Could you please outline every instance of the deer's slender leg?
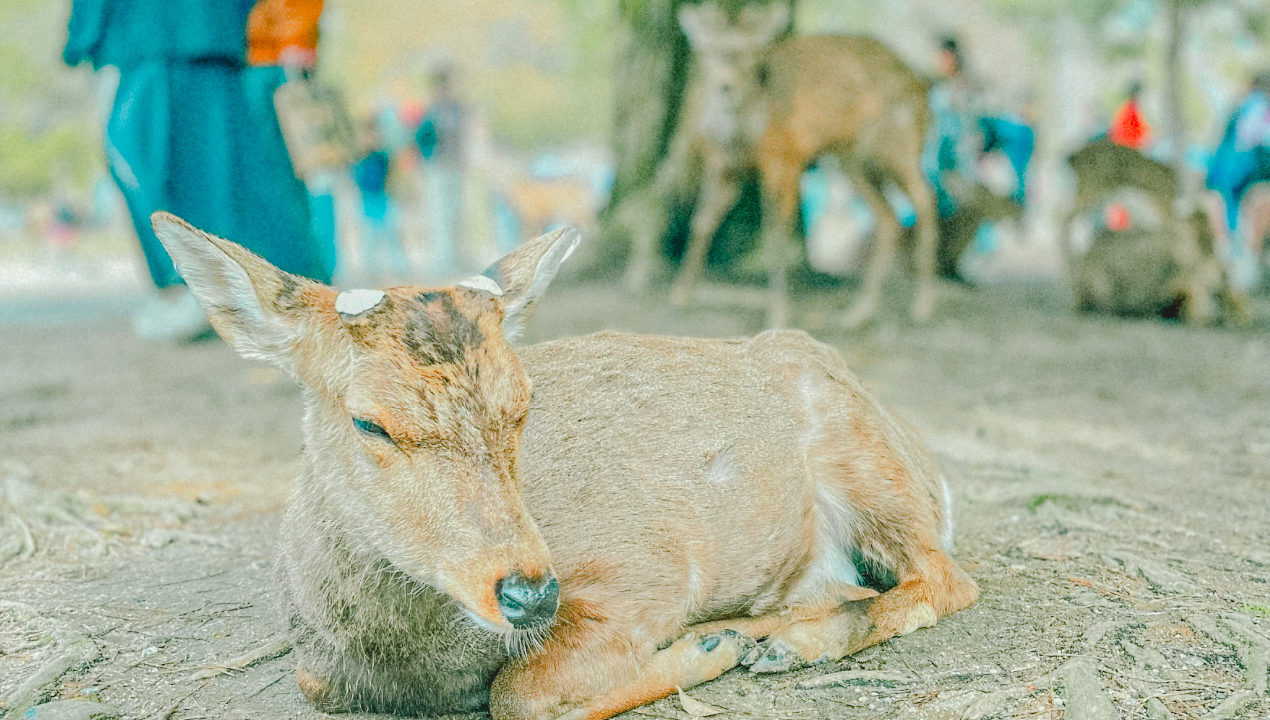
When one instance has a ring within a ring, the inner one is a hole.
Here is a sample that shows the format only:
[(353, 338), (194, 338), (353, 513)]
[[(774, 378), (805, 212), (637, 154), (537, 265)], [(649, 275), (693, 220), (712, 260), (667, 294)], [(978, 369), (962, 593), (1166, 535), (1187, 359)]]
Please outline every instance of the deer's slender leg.
[(665, 223), (665, 198), (659, 198), (653, 188), (647, 188), (637, 192), (622, 202), (615, 212), (615, 221), (621, 231), (629, 234), (631, 245), (630, 253), (623, 279), (626, 289), (637, 292), (644, 290), (657, 265), (658, 240)]
[(903, 176), (903, 186), (916, 212), (916, 230), (917, 236), (913, 254), (916, 284), (914, 297), (910, 309), (910, 316), (919, 323), (931, 318), (936, 302), (936, 270), (938, 247), (938, 221), (935, 197), (920, 167), (914, 167)]
[(734, 205), (739, 195), (740, 185), (737, 179), (717, 163), (712, 162), (707, 165), (701, 193), (690, 222), (690, 238), (670, 298), (675, 305), (684, 306), (690, 299), (693, 288), (702, 274), (713, 236), (727, 213)]
[(932, 546), (919, 552), (913, 563), (914, 569), (902, 577), (897, 586), (875, 597), (843, 603), (836, 612), (824, 617), (795, 622), (773, 632), (764, 645), (757, 649), (745, 660), (753, 672), (777, 672), (819, 661), (839, 659), (892, 637), (935, 625), (937, 619), (970, 605), (978, 596), (977, 586), (944, 552)]
[(766, 325), (770, 328), (784, 328), (789, 322), (788, 271), (797, 260), (798, 246), (794, 243), (793, 228), (799, 196), (799, 180), (803, 165), (783, 157), (769, 157), (762, 163), (763, 191), (763, 211), (760, 249), (769, 275), (769, 300)]
[(891, 267), (898, 238), (899, 226), (892, 208), (880, 189), (879, 180), (876, 176), (860, 172), (852, 172), (852, 181), (856, 190), (869, 206), (875, 221), (875, 245), (864, 274), (859, 294), (846, 314), (846, 326), (850, 329), (861, 327), (875, 316), (879, 307), (882, 285)]
[(729, 628), (705, 636), (691, 631), (662, 650), (644, 646), (617, 629), (583, 624), (556, 633), (538, 653), (510, 662), (498, 675), (491, 690), (490, 709), (494, 720), (550, 720), (556, 718), (601, 720), (672, 694), (677, 686), (686, 689), (715, 678), (737, 665), (755, 645), (754, 640)]
[(876, 597), (879, 593), (871, 588), (840, 584), (827, 593), (820, 601), (794, 606), (781, 611), (750, 617), (731, 618), (692, 625), (689, 629), (701, 637), (730, 630), (757, 640), (764, 639), (780, 629), (795, 623), (828, 617), (836, 612), (842, 603)]

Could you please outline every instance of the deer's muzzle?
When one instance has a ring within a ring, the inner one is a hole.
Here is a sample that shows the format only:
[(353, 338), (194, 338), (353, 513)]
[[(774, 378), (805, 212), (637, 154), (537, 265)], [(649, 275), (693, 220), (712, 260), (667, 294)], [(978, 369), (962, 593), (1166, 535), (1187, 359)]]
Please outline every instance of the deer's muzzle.
[(538, 580), (532, 580), (518, 573), (514, 573), (498, 581), (495, 591), (500, 610), (509, 623), (516, 629), (524, 629), (544, 625), (554, 617), (559, 604), (559, 582), (553, 575), (548, 575)]

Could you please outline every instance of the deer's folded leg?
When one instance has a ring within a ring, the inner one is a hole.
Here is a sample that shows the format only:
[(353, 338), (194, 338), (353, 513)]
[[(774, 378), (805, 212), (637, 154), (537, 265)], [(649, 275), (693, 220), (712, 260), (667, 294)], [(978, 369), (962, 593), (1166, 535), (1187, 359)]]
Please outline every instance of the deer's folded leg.
[(890, 590), (875, 597), (846, 602), (834, 613), (821, 618), (798, 621), (774, 632), (764, 643), (743, 660), (755, 672), (780, 672), (816, 662), (836, 660), (898, 635), (904, 635), (921, 628), (934, 626), (939, 618), (963, 608), (974, 602), (978, 595), (977, 585), (942, 552), (933, 551), (923, 564), (926, 569), (911, 574)]
[(490, 710), (494, 720), (550, 720), (554, 718), (573, 720), (602, 720), (673, 694), (677, 687), (687, 689), (717, 677), (737, 665), (756, 645), (754, 639), (730, 629), (706, 635), (690, 632), (664, 649), (649, 654), (641, 661), (630, 652), (634, 643), (615, 638), (592, 645), (577, 632), (559, 643), (553, 638), (540, 652), (509, 664), (496, 678), (491, 695)]

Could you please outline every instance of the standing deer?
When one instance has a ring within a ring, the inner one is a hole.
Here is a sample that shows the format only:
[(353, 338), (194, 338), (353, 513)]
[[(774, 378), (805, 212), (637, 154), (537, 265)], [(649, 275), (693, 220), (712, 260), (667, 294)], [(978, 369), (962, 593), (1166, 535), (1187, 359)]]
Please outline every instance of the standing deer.
[[(930, 317), (935, 301), (936, 211), (934, 197), (920, 164), (930, 118), (926, 83), (889, 49), (872, 38), (853, 36), (807, 36), (772, 42), (788, 23), (788, 7), (782, 4), (746, 7), (731, 19), (719, 6), (708, 4), (681, 7), (678, 19), (696, 55), (696, 70), (672, 152), (689, 153), (700, 167), (700, 192), (690, 225), (690, 238), (672, 293), (673, 302), (686, 304), (702, 271), (713, 234), (738, 197), (743, 175), (757, 168), (764, 193), (761, 245), (769, 276), (768, 325), (778, 327), (788, 323), (787, 273), (799, 254), (794, 239), (801, 173), (815, 158), (834, 153), (877, 219), (876, 244), (858, 297), (845, 318), (852, 328), (871, 320), (878, 308), (882, 286), (895, 252), (900, 227), (882, 189), (887, 182), (894, 182), (907, 194), (917, 213), (916, 288), (910, 314), (919, 321)], [(656, 237), (636, 229), (630, 276), (635, 285), (642, 281), (655, 249)], [(682, 174), (682, 163), (671, 161), (667, 174)], [(675, 180), (659, 177), (654, 183), (667, 186)], [(647, 218), (633, 218), (625, 223), (630, 227)]]
[(836, 353), (800, 332), (772, 331), (747, 340), (710, 340), (603, 333), (514, 349), (510, 346), (579, 236), (559, 230), (527, 243), (478, 276), (451, 287), (344, 291), (284, 273), (242, 248), (160, 212), (153, 217), (156, 231), (221, 336), (242, 355), (274, 362), (301, 382), (306, 404), (302, 469), (281, 529), (277, 573), (297, 650), (299, 686), (321, 709), (435, 713), (489, 708), (494, 719), (605, 718), (708, 680), (742, 663), (753, 672), (774, 672), (844, 655), (926, 626), (976, 600), (978, 587), (947, 555), (952, 533), (949, 491), (918, 435), (868, 394)]

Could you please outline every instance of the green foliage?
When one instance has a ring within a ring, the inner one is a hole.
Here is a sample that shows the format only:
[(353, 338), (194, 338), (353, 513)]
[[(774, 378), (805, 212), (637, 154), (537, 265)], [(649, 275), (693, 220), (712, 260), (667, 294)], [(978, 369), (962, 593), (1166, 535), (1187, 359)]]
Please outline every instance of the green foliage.
[(50, 193), (60, 181), (82, 186), (101, 168), (101, 150), (96, 141), (97, 134), (87, 123), (61, 125), (37, 134), (21, 126), (12, 124), (0, 125), (0, 195), (15, 197), (29, 197)]
[(1258, 604), (1246, 604), (1241, 607), (1241, 611), (1245, 613), (1257, 615), (1264, 617), (1270, 618), (1270, 606)]

